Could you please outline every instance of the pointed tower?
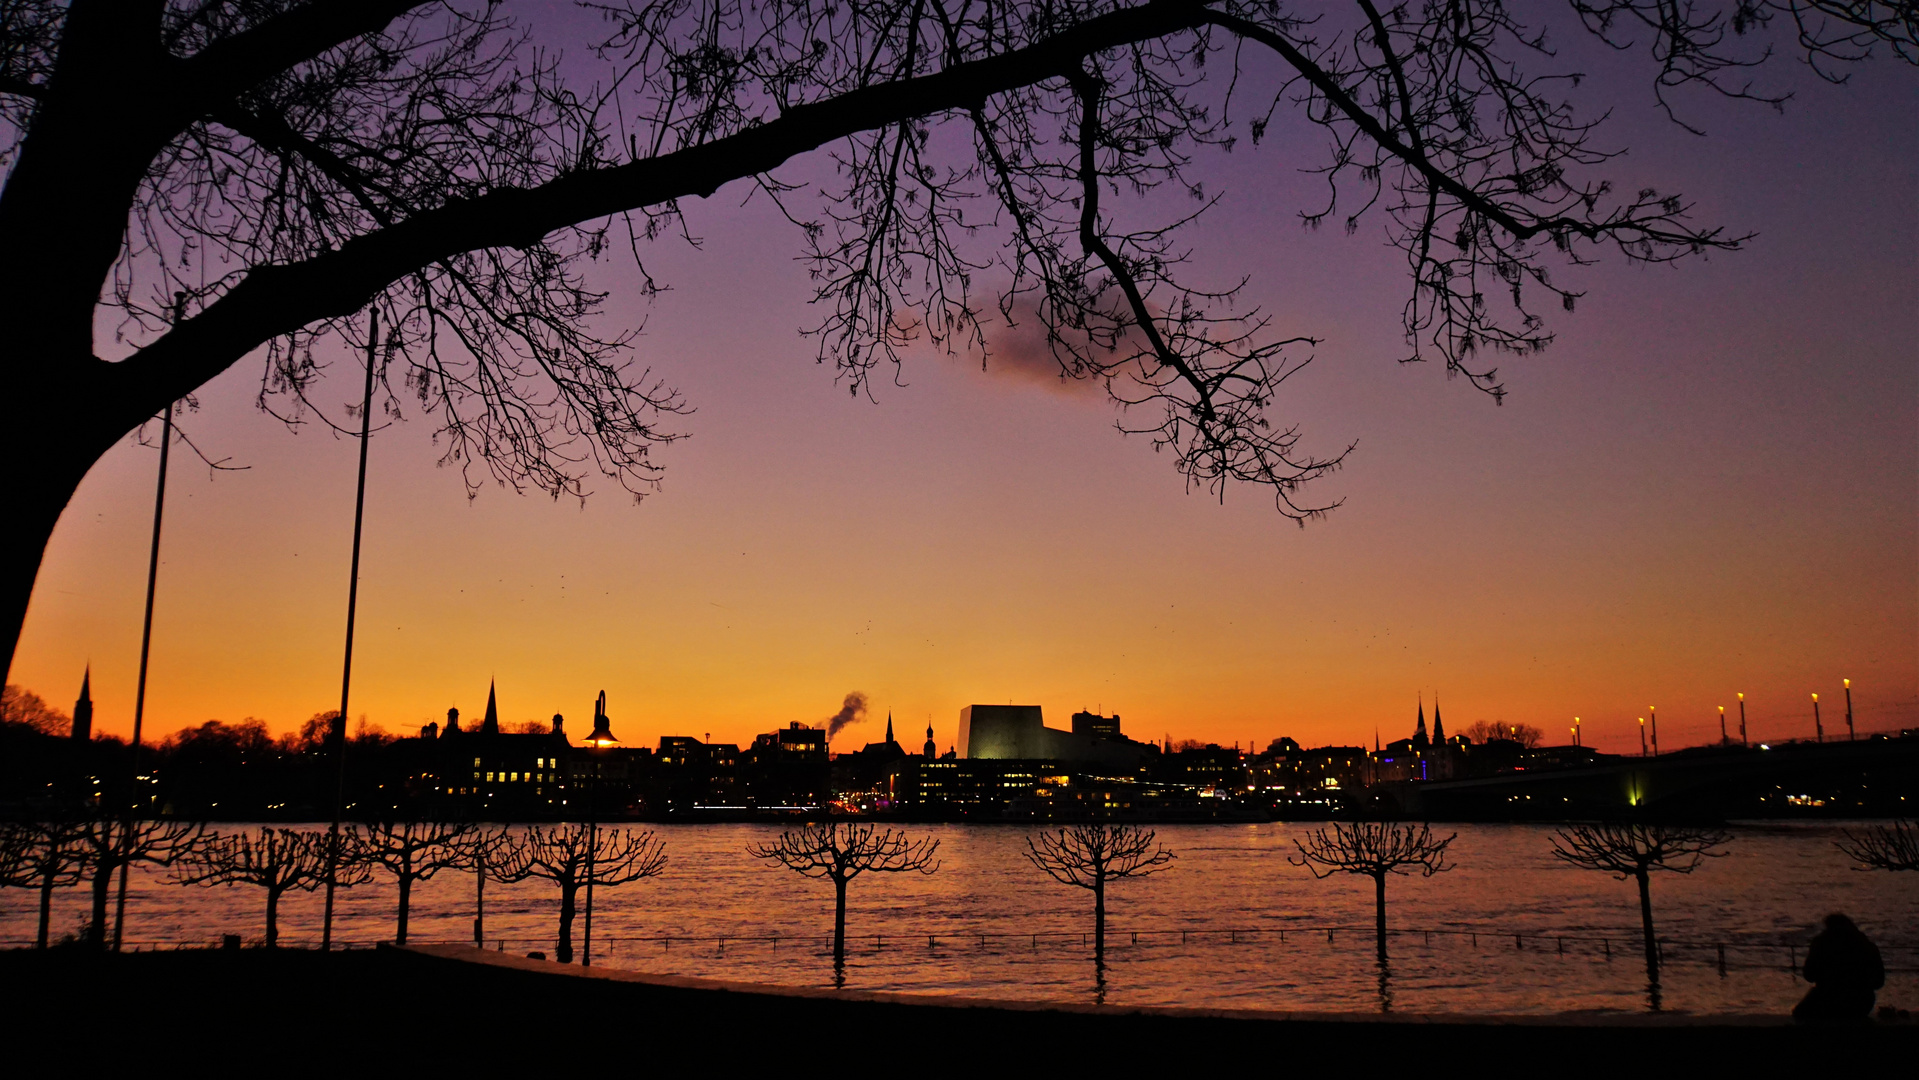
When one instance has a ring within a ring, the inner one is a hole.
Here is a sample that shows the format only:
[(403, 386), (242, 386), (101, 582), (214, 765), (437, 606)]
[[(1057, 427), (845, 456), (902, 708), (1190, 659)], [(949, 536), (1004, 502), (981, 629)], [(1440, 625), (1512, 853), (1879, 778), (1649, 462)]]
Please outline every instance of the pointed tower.
[(1443, 723), (1441, 718), (1439, 701), (1436, 694), (1435, 703), (1435, 710), (1432, 729), (1432, 742), (1436, 745), (1444, 745), (1446, 737), (1443, 730)]
[(499, 722), (494, 682), (490, 679), (488, 702), (480, 730), (480, 734), (495, 735), (499, 734)]
[(893, 723), (893, 719), (889, 710), (884, 743), (891, 744), (895, 742)]
[(1430, 744), (1423, 711), (1423, 694), (1418, 709), (1416, 728), (1411, 740), (1414, 751), (1424, 751)]
[(90, 695), (90, 664), (88, 664), (83, 675), (83, 683), (79, 697), (75, 704), (72, 716), (71, 737), (73, 741), (84, 743), (90, 741), (93, 712), (93, 705)]
[(923, 755), (925, 759), (930, 760), (937, 758), (937, 750), (933, 734), (933, 728), (930, 721), (926, 730), (926, 740), (923, 747)]

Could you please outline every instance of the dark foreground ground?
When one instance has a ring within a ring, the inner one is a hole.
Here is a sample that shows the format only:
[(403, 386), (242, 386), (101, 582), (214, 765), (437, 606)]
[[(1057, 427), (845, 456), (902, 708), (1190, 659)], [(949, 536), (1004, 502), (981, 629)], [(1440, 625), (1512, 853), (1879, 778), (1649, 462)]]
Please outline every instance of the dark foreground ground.
[(1175, 1076), (1229, 1069), (1240, 1075), (1430, 1073), (1494, 1075), (1666, 1075), (1706, 1068), (1750, 1070), (1744, 1075), (1911, 1076), (1919, 1060), (1919, 1028), (1909, 1024), (1807, 1030), (1778, 1017), (1601, 1015), (1543, 1017), (1379, 1016), (1028, 1004), (923, 996), (801, 990), (571, 967), (457, 947), (320, 953), (301, 950), (177, 951), (104, 956), (64, 950), (0, 952), (0, 1029), (17, 1065), (24, 1048), (40, 1046), (80, 1076), (127, 1059), (151, 1068), (254, 1076), (512, 1070), (542, 1076), (614, 1069), (625, 1075), (979, 1075), (986, 1069), (1021, 1075)]

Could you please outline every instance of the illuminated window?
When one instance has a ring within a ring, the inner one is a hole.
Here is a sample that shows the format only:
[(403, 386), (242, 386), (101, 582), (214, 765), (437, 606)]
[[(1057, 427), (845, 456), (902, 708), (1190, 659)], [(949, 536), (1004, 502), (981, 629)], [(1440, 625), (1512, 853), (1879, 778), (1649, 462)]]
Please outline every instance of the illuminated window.
[(481, 758), (476, 757), (473, 763), (476, 768), (480, 767), (482, 764)]
[(488, 771), (485, 776), (486, 781), (493, 782), (495, 774), (491, 771)]

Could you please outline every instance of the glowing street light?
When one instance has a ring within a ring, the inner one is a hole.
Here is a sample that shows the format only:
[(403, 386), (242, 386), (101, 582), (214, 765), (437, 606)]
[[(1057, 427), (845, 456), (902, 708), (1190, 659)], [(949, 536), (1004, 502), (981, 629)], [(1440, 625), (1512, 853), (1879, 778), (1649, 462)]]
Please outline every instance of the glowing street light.
[(1725, 710), (1724, 706), (1718, 706), (1719, 721), (1720, 723), (1722, 736), (1721, 743), (1723, 745), (1729, 742), (1727, 734), (1726, 725)]
[(1656, 711), (1653, 706), (1649, 706), (1649, 714), (1651, 717), (1651, 735), (1652, 753), (1655, 757), (1659, 754), (1656, 719)]
[(1579, 717), (1575, 715), (1573, 728), (1574, 742), (1574, 746), (1583, 746), (1582, 735), (1580, 727), (1581, 721)]
[(1818, 742), (1823, 743), (1823, 727), (1820, 716), (1818, 697), (1817, 693), (1811, 694), (1815, 718), (1816, 738)]
[(1737, 693), (1740, 719), (1739, 723), (1741, 734), (1742, 745), (1750, 745), (1747, 736), (1747, 729), (1744, 693)]
[(1646, 728), (1645, 727), (1646, 721), (1644, 717), (1638, 718), (1639, 728), (1639, 733), (1642, 746), (1642, 757), (1648, 756), (1647, 753)]

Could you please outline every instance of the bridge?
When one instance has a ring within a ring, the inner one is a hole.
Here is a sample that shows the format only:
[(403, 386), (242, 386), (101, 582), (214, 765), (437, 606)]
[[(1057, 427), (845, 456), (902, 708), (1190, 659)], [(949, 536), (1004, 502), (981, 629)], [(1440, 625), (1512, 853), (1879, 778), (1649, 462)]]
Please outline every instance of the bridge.
[(1372, 809), (1387, 814), (1445, 820), (1575, 819), (1613, 816), (1633, 809), (1660, 816), (1727, 818), (1765, 817), (1802, 818), (1882, 816), (1919, 816), (1919, 735), (1881, 736), (1861, 740), (1697, 747), (1651, 757), (1607, 758), (1590, 767), (1517, 771), (1467, 779), (1386, 784), (1371, 789)]

